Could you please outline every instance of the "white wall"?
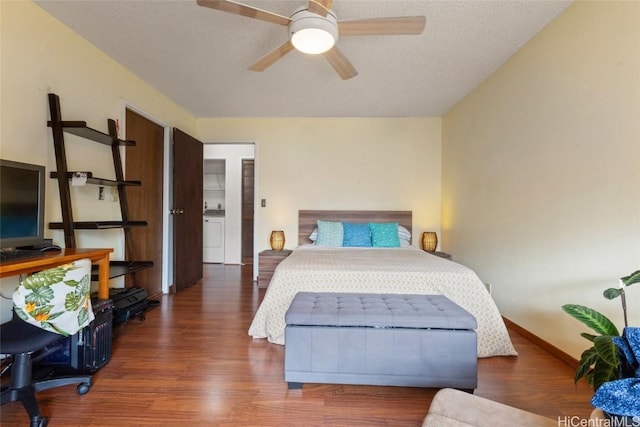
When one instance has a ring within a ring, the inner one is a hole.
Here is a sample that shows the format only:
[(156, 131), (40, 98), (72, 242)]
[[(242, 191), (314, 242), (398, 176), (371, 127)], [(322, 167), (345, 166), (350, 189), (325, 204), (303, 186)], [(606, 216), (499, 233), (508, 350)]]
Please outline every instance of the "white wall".
[[(602, 290), (615, 284), (617, 279), (640, 268), (640, 53), (640, 2), (576, 2), (525, 46), (491, 77), (450, 111), (443, 119), (443, 248), (477, 271), (482, 279), (492, 283), (495, 297), (503, 315), (577, 358), (589, 344), (578, 335), (588, 329), (561, 311), (564, 303), (583, 304), (602, 311), (622, 326), (620, 300), (609, 301), (602, 298)], [(636, 326), (640, 323), (640, 285), (629, 288), (630, 318)]]
[(271, 230), (280, 229), (285, 231), (286, 247), (291, 248), (297, 246), (297, 221), (298, 209), (360, 209), (413, 210), (414, 244), (418, 246), (418, 236), (425, 230), (440, 231), (441, 167), (441, 120), (437, 118), (240, 118), (236, 119), (198, 119), (198, 136), (203, 141), (255, 141), (256, 200), (266, 199), (266, 208), (256, 204), (256, 251), (268, 249)]
[[(41, 9), (30, 1), (1, 1), (0, 6), (1, 96), (0, 101), (0, 158), (45, 165), (48, 173), (56, 169), (51, 131), (46, 124), (49, 117), (47, 94), (52, 91), (60, 96), (63, 120), (85, 120), (91, 128), (107, 132), (107, 118), (119, 119), (122, 124), (123, 102), (128, 102), (169, 124), (192, 133), (195, 127), (195, 118)], [(103, 178), (115, 178), (110, 147), (90, 142), (65, 134), (69, 166), (69, 170), (88, 170)], [(119, 203), (98, 200), (98, 186), (86, 186), (72, 191), (74, 215), (77, 220), (85, 219), (120, 220)], [(83, 247), (115, 247), (112, 259), (123, 259), (123, 234), (121, 230), (77, 232), (77, 245)], [(55, 181), (46, 179), (46, 223), (61, 220), (59, 197)], [(45, 229), (45, 234), (64, 247), (62, 232)], [(3, 294), (10, 294), (17, 282), (14, 277), (2, 282)]]
[[(242, 217), (242, 160), (249, 159), (254, 159), (255, 148), (253, 144), (234, 144), (204, 143), (203, 155), (205, 159), (225, 159), (225, 174), (226, 178), (225, 203), (225, 264), (240, 264), (242, 259), (241, 245)], [(253, 257), (257, 260), (257, 255)]]

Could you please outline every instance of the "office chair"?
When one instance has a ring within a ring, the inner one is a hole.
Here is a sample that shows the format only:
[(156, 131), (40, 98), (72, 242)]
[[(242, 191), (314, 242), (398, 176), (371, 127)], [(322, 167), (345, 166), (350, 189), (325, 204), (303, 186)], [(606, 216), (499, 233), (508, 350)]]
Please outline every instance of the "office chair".
[(1, 404), (20, 400), (29, 416), (32, 427), (45, 427), (48, 423), (48, 419), (41, 415), (35, 393), (53, 388), (71, 384), (78, 384), (77, 391), (80, 395), (88, 393), (92, 385), (91, 375), (33, 378), (32, 366), (33, 356), (46, 347), (67, 336), (74, 334), (90, 323), (94, 317), (90, 301), (90, 285), (91, 263), (87, 258), (75, 262), (36, 273), (23, 280), (13, 295), (14, 309), (14, 318), (10, 321), (0, 325), (0, 353), (13, 356), (10, 385), (1, 387)]

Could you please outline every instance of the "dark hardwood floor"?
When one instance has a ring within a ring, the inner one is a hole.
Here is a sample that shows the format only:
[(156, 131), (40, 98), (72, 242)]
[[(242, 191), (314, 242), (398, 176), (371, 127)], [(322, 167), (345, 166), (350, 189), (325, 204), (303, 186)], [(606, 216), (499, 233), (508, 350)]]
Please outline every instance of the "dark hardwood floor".
[[(283, 379), (283, 347), (249, 337), (246, 330), (265, 290), (258, 291), (251, 280), (251, 266), (224, 266), (207, 264), (203, 281), (174, 295), (163, 296), (159, 307), (149, 312), (145, 321), (135, 320), (117, 328), (111, 361), (94, 375), (94, 386), (87, 395), (77, 396), (74, 385), (38, 393), (42, 412), (50, 418), (50, 426), (315, 426), (420, 426), (436, 390), (416, 388), (306, 384), (302, 390), (289, 390)], [(517, 334), (510, 332), (519, 357), (500, 357), (479, 359), (479, 386), (475, 394), (556, 419), (560, 417), (588, 418), (591, 411), (589, 401), (592, 392), (584, 383), (573, 385), (573, 369)], [(1, 426), (28, 426), (26, 413), (20, 404), (15, 402), (1, 406)]]

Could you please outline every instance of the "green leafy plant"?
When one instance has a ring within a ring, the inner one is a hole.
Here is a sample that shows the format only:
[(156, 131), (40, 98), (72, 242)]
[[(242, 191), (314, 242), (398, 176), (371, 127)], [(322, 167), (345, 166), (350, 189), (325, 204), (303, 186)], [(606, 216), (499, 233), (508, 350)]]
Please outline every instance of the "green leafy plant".
[[(617, 348), (611, 338), (621, 335), (615, 325), (604, 315), (597, 311), (585, 306), (573, 304), (566, 304), (561, 307), (566, 313), (587, 326), (599, 335), (584, 333), (579, 334), (594, 345), (582, 353), (574, 379), (576, 383), (584, 377), (588, 384), (596, 390), (604, 383), (620, 378), (620, 364)], [(618, 288), (608, 288), (603, 292), (603, 296), (610, 300), (621, 297), (625, 328), (628, 324), (625, 288), (640, 281), (640, 269), (627, 276), (620, 278)]]

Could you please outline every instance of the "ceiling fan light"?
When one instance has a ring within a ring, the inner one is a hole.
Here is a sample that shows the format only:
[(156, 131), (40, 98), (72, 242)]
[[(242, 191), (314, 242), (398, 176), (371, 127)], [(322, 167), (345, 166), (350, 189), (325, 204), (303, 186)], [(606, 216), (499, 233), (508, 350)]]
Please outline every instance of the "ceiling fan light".
[(303, 53), (312, 54), (318, 54), (323, 53), (331, 49), (335, 45), (335, 40), (331, 34), (321, 29), (313, 28), (307, 28), (292, 34), (291, 41), (295, 48)]
[(291, 17), (292, 21), (289, 27), (290, 38), (291, 42), (296, 49), (304, 53), (311, 54), (318, 54), (323, 53), (331, 49), (337, 41), (338, 37), (338, 30), (337, 21), (334, 15), (330, 11), (325, 18), (303, 9), (295, 12)]

